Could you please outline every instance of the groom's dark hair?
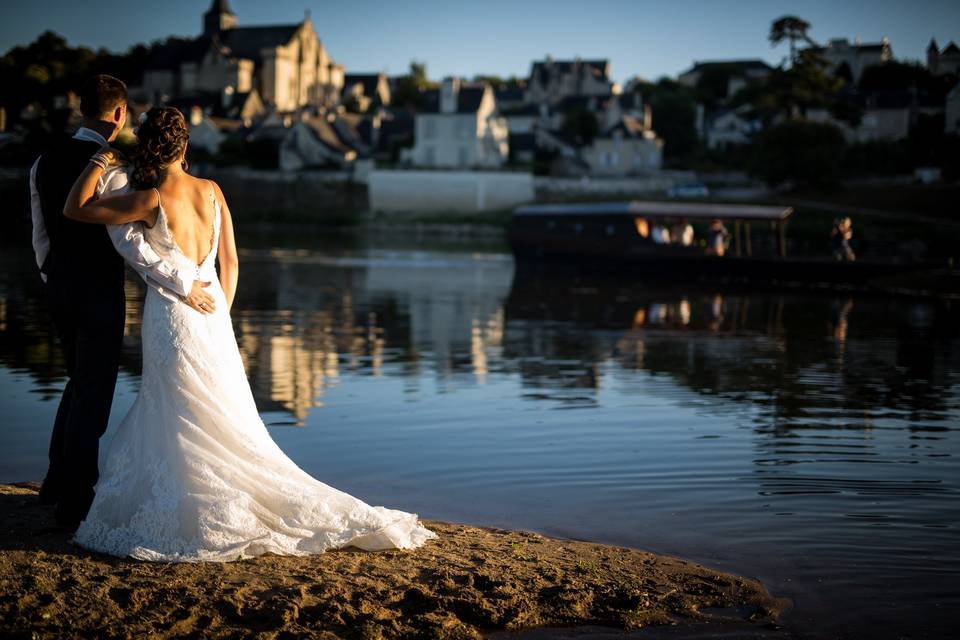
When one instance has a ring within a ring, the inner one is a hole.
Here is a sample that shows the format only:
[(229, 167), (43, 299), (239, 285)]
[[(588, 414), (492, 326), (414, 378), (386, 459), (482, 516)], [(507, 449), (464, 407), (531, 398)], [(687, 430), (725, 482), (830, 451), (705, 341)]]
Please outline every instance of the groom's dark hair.
[(124, 82), (110, 75), (101, 74), (89, 78), (83, 85), (80, 95), (80, 110), (84, 117), (98, 119), (111, 113), (118, 107), (127, 102), (127, 87)]

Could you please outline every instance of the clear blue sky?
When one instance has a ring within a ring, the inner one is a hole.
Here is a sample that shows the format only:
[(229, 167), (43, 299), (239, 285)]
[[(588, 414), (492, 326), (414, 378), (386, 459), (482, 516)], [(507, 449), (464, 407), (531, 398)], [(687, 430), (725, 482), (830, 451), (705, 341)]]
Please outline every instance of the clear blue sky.
[[(405, 71), (411, 59), (426, 61), (430, 78), (452, 75), (471, 76), (478, 73), (527, 76), (531, 60), (551, 54), (555, 57), (605, 57), (611, 61), (613, 78), (621, 81), (637, 73), (646, 79), (676, 74), (696, 60), (752, 57), (778, 63), (786, 49), (773, 50), (765, 38), (772, 20), (784, 14), (797, 14), (812, 24), (811, 36), (821, 41), (840, 36), (872, 42), (888, 35), (897, 58), (923, 59), (931, 35), (942, 45), (954, 38), (960, 45), (960, 0), (738, 0), (599, 0), (570, 2), (566, 0), (486, 0), (482, 2), (428, 0), (321, 2), (314, 0), (228, 0), (241, 25), (298, 22), (308, 7), (319, 35), (333, 57), (351, 72), (383, 70), (393, 75)], [(176, 0), (123, 2), (47, 0), (20, 2), (2, 0), (4, 20), (0, 24), (0, 52), (30, 41), (47, 28), (62, 34), (70, 43), (121, 51), (133, 44), (175, 35), (197, 35), (209, 0)]]

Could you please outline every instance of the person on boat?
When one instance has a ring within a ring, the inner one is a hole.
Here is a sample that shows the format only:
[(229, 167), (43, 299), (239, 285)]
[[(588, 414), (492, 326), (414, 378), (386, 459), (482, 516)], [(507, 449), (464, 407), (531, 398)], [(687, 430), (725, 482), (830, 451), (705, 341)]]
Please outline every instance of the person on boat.
[(670, 230), (662, 224), (657, 223), (653, 225), (651, 232), (652, 239), (655, 244), (670, 244), (671, 238)]
[(686, 247), (693, 246), (694, 240), (694, 231), (693, 227), (686, 218), (683, 218), (673, 227), (672, 234), (673, 241), (677, 244)]
[(724, 256), (730, 234), (722, 222), (719, 218), (714, 218), (710, 224), (707, 235), (707, 243), (706, 252), (711, 255)]
[(833, 228), (831, 232), (831, 242), (834, 259), (838, 261), (855, 261), (856, 257), (850, 243), (853, 234), (852, 227), (852, 221), (850, 217), (846, 217), (835, 220)]

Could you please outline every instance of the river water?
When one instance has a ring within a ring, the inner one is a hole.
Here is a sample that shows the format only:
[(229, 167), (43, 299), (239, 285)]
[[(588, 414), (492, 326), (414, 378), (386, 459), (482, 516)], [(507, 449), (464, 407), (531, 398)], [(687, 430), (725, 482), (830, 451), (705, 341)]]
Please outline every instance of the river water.
[[(517, 269), (507, 249), (497, 242), (414, 242), (396, 238), (305, 233), (292, 235), (241, 233), (241, 279), (232, 319), (261, 414), (281, 447), (311, 475), (372, 503), (418, 512), (422, 517), (525, 529), (670, 553), (761, 579), (773, 593), (794, 602), (783, 624), (803, 634), (861, 637), (939, 637), (951, 634), (960, 596), (960, 307), (945, 301), (749, 291), (622, 278), (532, 274)], [(21, 247), (4, 244), (0, 273), (0, 481), (38, 480), (44, 475), (46, 443), (64, 378), (31, 255)], [(140, 288), (128, 277), (128, 317), (123, 366), (111, 423), (118, 423), (138, 392)]]

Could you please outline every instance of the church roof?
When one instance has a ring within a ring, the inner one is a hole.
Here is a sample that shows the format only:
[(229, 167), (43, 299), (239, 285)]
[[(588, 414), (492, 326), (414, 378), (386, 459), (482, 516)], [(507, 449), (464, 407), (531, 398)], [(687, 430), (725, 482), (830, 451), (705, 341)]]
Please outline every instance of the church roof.
[(231, 57), (253, 60), (258, 63), (262, 61), (262, 49), (286, 45), (292, 38), (301, 24), (291, 24), (234, 28), (225, 30), (213, 35), (204, 35), (193, 39), (171, 40), (154, 51), (147, 65), (148, 69), (164, 69), (177, 70), (183, 62), (200, 62), (214, 44), (228, 48)]
[(932, 37), (929, 44), (927, 49), (928, 51), (939, 52), (939, 48), (935, 38)]
[(943, 50), (942, 54), (955, 54), (960, 53), (960, 49), (954, 41), (950, 41), (946, 48)]
[(219, 34), (222, 43), (230, 49), (231, 53), (235, 57), (260, 61), (262, 49), (286, 45), (292, 38), (302, 24), (295, 24), (246, 27), (239, 27), (226, 30)]

